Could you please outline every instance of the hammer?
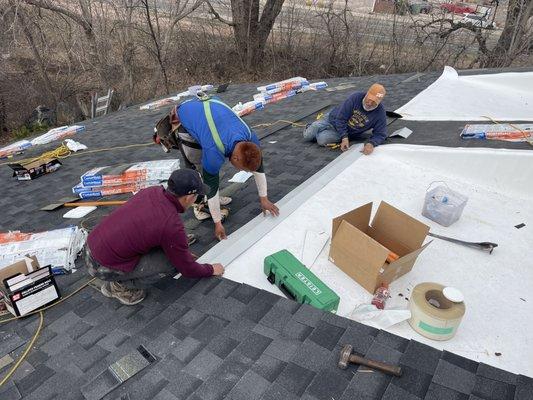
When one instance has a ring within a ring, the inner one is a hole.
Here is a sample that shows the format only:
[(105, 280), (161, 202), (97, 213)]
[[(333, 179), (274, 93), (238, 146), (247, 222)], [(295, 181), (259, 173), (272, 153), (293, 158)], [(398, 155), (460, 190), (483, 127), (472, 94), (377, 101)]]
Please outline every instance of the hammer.
[(377, 361), (367, 359), (358, 355), (352, 354), (353, 346), (349, 345), (344, 345), (340, 353), (340, 358), (338, 363), (338, 367), (342, 369), (346, 369), (349, 363), (360, 364), (379, 371), (392, 375), (399, 377), (402, 375), (401, 367), (388, 364)]

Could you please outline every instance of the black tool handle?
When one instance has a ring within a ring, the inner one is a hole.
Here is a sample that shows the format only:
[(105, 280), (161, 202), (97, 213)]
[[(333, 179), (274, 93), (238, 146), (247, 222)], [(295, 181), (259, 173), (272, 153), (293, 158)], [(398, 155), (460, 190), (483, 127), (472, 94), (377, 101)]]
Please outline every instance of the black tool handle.
[(400, 367), (377, 361), (371, 360), (353, 354), (349, 358), (350, 362), (366, 366), (373, 369), (392, 375), (397, 376), (401, 376), (402, 372)]

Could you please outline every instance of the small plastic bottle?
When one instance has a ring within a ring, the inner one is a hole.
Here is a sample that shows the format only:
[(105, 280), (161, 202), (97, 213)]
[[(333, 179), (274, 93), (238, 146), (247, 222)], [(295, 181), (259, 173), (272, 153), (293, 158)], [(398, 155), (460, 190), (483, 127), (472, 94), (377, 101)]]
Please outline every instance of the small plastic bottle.
[(374, 296), (371, 302), (371, 304), (376, 306), (379, 309), (384, 309), (387, 298), (390, 296), (390, 292), (388, 286), (388, 284), (382, 284), (381, 286), (377, 288), (374, 294)]

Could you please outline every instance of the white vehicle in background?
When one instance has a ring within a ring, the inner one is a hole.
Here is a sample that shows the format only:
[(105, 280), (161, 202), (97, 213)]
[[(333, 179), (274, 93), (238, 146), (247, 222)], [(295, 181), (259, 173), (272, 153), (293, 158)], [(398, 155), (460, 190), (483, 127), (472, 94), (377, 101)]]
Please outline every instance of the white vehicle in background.
[(461, 22), (465, 24), (469, 24), (475, 27), (485, 28), (488, 29), (492, 29), (496, 28), (496, 27), (495, 23), (488, 20), (486, 16), (468, 13), (469, 14), (465, 14)]

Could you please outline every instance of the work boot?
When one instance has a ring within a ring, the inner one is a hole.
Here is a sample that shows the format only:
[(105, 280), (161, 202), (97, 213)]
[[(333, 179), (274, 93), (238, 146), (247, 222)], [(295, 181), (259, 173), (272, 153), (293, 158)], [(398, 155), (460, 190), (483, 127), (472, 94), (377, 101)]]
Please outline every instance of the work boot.
[(199, 221), (203, 221), (208, 219), (212, 216), (207, 212), (207, 208), (205, 204), (194, 204), (193, 207), (193, 212), (195, 216)]
[(225, 206), (231, 203), (232, 202), (232, 198), (231, 197), (219, 196), (220, 205), (223, 206)]
[(221, 222), (224, 222), (227, 218), (229, 214), (230, 210), (227, 208), (221, 208), (221, 214), (222, 218)]
[[(193, 212), (195, 216), (199, 221), (203, 221), (208, 219), (212, 217), (207, 206), (203, 204), (201, 204), (195, 205), (197, 204), (193, 205)], [(227, 208), (221, 208), (222, 223), (228, 216), (229, 214), (229, 209)], [(231, 202), (231, 198), (229, 198), (230, 200)]]
[(105, 296), (109, 298), (115, 298), (121, 303), (125, 305), (134, 305), (140, 303), (146, 296), (145, 290), (141, 289), (131, 289), (127, 288), (122, 284), (118, 282), (111, 282), (105, 281), (101, 288), (101, 293)]

